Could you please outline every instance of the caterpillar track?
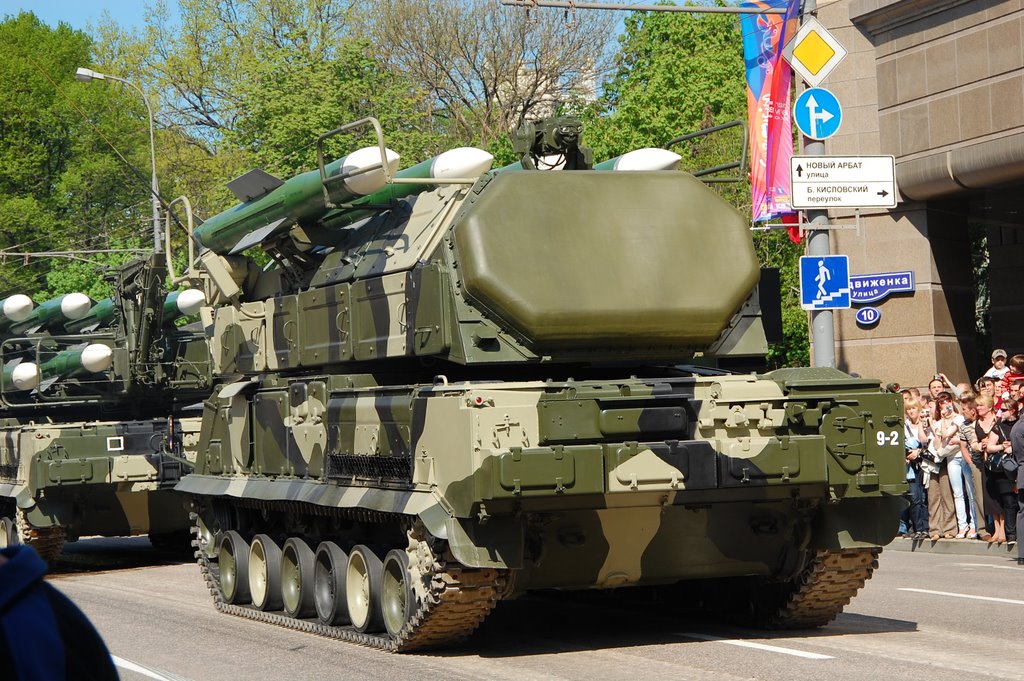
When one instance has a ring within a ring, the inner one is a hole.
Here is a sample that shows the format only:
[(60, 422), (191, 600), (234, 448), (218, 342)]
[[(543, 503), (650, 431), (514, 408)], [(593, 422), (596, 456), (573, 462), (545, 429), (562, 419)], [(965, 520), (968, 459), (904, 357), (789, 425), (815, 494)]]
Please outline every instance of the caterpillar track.
[[(430, 576), (426, 596), (419, 599), (418, 607), (395, 639), (386, 634), (361, 633), (350, 627), (326, 625), (315, 619), (296, 619), (280, 613), (262, 611), (252, 606), (234, 605), (226, 602), (221, 588), (218, 565), (210, 560), (200, 547), (198, 514), (190, 513), (198, 566), (219, 612), (391, 652), (409, 652), (453, 645), (468, 638), (500, 600), (506, 576), (499, 570), (467, 568), (457, 564), (434, 560), (426, 570)], [(267, 508), (281, 506), (277, 504), (265, 504)], [(414, 519), (408, 518), (410, 527)]]
[(881, 551), (879, 547), (837, 550), (836, 551), (818, 550), (807, 567), (788, 585), (794, 587), (783, 595), (782, 603), (777, 603), (774, 612), (769, 611), (769, 604), (762, 601), (765, 625), (773, 628), (786, 629), (811, 628), (825, 625), (836, 617), (864, 585), (878, 566), (877, 558)]
[(19, 508), (16, 514), (17, 531), (20, 542), (33, 547), (44, 561), (51, 565), (59, 557), (66, 539), (66, 533), (63, 527), (58, 526), (43, 528), (34, 528), (28, 522), (23, 511)]

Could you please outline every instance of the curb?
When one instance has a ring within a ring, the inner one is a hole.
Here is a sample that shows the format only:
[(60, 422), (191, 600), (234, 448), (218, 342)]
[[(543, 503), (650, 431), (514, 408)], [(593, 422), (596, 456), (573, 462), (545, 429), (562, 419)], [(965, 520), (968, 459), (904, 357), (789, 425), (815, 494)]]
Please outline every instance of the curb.
[(958, 540), (952, 539), (926, 540), (918, 540), (898, 537), (885, 547), (885, 550), (896, 551), (931, 553), (950, 555), (967, 555), (1017, 558), (1017, 543), (991, 543), (979, 540)]

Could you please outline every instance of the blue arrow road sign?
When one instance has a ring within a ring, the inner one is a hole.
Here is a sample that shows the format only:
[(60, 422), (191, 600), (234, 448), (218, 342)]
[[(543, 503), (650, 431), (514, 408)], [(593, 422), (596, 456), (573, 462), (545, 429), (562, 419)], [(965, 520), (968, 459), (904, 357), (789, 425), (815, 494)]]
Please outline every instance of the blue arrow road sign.
[(851, 307), (850, 282), (848, 257), (844, 255), (829, 255), (827, 256), (801, 256), (800, 261), (800, 292), (802, 309), (809, 310), (842, 309)]
[(801, 133), (812, 139), (819, 140), (824, 140), (836, 134), (842, 122), (842, 108), (836, 96), (825, 88), (811, 88), (806, 90), (797, 98), (794, 108), (794, 119)]

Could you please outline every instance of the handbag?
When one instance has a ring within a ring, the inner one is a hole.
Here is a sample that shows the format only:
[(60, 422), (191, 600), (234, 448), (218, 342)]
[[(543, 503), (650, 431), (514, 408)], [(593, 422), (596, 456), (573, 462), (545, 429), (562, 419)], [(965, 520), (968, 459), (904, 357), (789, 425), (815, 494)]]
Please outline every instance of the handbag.
[(1004, 455), (1001, 462), (1002, 469), (1007, 475), (1014, 478), (1017, 476), (1019, 465), (1015, 458), (1010, 455)]

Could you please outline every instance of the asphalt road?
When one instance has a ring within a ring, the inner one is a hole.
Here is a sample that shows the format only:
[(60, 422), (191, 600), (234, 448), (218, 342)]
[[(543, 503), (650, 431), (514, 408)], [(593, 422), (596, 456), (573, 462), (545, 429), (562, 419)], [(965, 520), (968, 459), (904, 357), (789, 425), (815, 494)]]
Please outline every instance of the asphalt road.
[(531, 597), (500, 604), (469, 643), (457, 651), (416, 655), (393, 655), (216, 613), (194, 565), (152, 554), (145, 539), (128, 540), (85, 540), (67, 548), (51, 580), (87, 613), (106, 640), (124, 679), (223, 680), (412, 679), (578, 679), (597, 680), (684, 679), (706, 680), (761, 679), (784, 681), (800, 678), (960, 681), (967, 678), (1020, 679), (1024, 665), (1024, 570), (1007, 556), (966, 556), (884, 551), (879, 571), (842, 615), (825, 629), (778, 634), (681, 620), (669, 612), (646, 614), (561, 598)]

